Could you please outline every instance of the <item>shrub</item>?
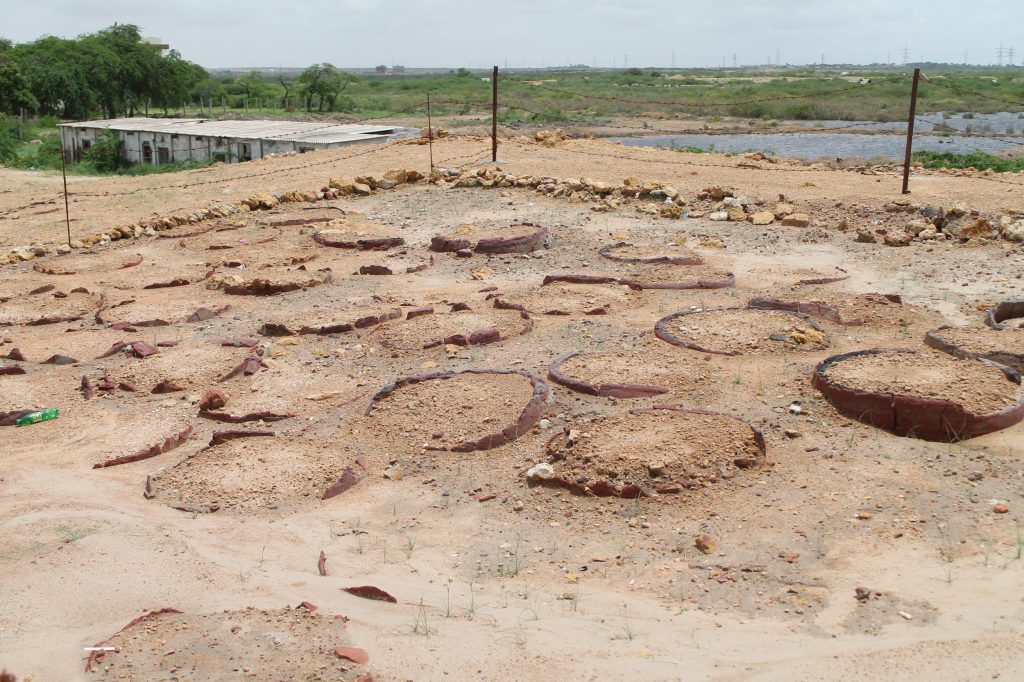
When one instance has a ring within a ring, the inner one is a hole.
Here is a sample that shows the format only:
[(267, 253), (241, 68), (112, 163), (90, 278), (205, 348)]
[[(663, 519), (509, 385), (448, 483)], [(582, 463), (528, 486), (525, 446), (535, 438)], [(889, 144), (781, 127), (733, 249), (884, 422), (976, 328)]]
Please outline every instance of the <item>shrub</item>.
[(83, 156), (83, 161), (93, 166), (97, 171), (107, 173), (115, 172), (123, 165), (122, 154), (123, 143), (114, 135), (108, 132), (104, 131), (94, 142), (90, 148)]
[(16, 125), (12, 119), (0, 118), (0, 164), (9, 164), (17, 158), (17, 149), (18, 143)]

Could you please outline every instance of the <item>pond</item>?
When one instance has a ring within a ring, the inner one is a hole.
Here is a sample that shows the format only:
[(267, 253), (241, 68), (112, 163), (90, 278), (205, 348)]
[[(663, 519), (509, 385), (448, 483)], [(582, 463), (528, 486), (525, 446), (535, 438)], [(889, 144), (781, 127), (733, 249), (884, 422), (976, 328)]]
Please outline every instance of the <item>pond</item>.
[[(668, 148), (693, 148), (726, 153), (741, 153), (755, 151), (770, 153), (783, 158), (830, 159), (847, 157), (874, 158), (903, 160), (906, 141), (905, 135), (828, 133), (781, 133), (777, 134), (723, 134), (719, 135), (699, 134), (666, 135), (643, 137), (615, 137), (607, 139), (631, 146), (646, 146)], [(1024, 137), (1009, 141), (991, 138), (960, 136), (915, 136), (914, 151), (926, 151), (968, 153), (978, 151), (993, 154), (1020, 147), (1024, 142)]]

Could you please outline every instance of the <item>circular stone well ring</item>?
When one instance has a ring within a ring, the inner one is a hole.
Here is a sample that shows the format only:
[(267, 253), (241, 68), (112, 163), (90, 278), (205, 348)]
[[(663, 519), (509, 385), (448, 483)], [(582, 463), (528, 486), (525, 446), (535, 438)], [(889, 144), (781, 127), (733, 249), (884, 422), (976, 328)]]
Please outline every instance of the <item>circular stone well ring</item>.
[(814, 371), (812, 383), (839, 412), (853, 419), (896, 434), (930, 441), (949, 442), (971, 438), (1009, 427), (1024, 419), (1024, 395), (1020, 390), (1020, 374), (1005, 366), (991, 361), (961, 360), (935, 352), (909, 349), (872, 349), (833, 356), (820, 363)]
[[(426, 373), (404, 377), (380, 389), (372, 398), (366, 410), (366, 416), (379, 414), (389, 398), (412, 386), (429, 382), (444, 382), (454, 378), (479, 376), (525, 378), (532, 385), (532, 394), (513, 422), (498, 431), (485, 432), (498, 427), (487, 424), (488, 419), (481, 419), (479, 425), (480, 435), (458, 436), (454, 445), (441, 442), (437, 445), (428, 445), (424, 449), (457, 452), (467, 452), (493, 449), (513, 441), (531, 430), (541, 417), (550, 391), (548, 385), (539, 377), (526, 371), (497, 369), (471, 369), (456, 371), (446, 371)], [(400, 413), (395, 417), (401, 425), (403, 418), (415, 419), (416, 414), (405, 415)], [(444, 438), (444, 433), (432, 434), (433, 439), (440, 440)], [(420, 418), (417, 425), (421, 427), (425, 420)], [(449, 401), (449, 405), (457, 399), (453, 396)], [(443, 414), (438, 421), (445, 421)], [(453, 426), (446, 423), (445, 427)]]

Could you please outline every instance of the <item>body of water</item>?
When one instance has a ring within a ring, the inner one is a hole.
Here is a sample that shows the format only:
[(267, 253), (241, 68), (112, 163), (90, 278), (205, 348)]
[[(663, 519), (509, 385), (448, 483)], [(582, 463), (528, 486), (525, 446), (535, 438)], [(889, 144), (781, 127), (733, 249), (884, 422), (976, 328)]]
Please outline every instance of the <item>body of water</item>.
[[(646, 146), (668, 148), (683, 148), (690, 147), (725, 153), (741, 153), (755, 151), (770, 153), (783, 158), (830, 159), (847, 157), (876, 158), (903, 160), (906, 141), (905, 136), (881, 134), (805, 133), (781, 133), (777, 134), (726, 134), (720, 135), (690, 134), (641, 137), (617, 137), (608, 139), (630, 146)], [(914, 151), (926, 151), (968, 153), (978, 151), (993, 154), (1020, 147), (1012, 142), (986, 138), (955, 136), (923, 136), (914, 138)], [(1019, 143), (1024, 143), (1024, 138), (1019, 138)]]

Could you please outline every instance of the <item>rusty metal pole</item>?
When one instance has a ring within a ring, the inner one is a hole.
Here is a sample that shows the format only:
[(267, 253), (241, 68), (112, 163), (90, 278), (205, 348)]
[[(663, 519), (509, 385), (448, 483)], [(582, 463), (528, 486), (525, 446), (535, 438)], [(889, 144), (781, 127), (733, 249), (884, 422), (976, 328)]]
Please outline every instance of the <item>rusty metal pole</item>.
[(909, 181), (915, 118), (919, 82), (921, 77), (921, 72), (920, 68), (915, 68), (913, 76), (913, 80), (907, 130), (907, 136), (904, 168), (902, 188), (902, 194), (909, 194)]
[(61, 147), (62, 169), (66, 223), (67, 233), (67, 240), (69, 248), (71, 247), (71, 236), (69, 212), (69, 207), (66, 172), (66, 165), (64, 141), (63, 128), (61, 131)]
[(433, 138), (431, 108), (429, 91), (426, 96), (426, 104), (428, 120), (428, 140), (431, 176), (433, 175), (434, 167), (432, 144)]
[(492, 162), (497, 162), (497, 150), (498, 146), (497, 135), (498, 92), (498, 66), (494, 65), (492, 73)]

